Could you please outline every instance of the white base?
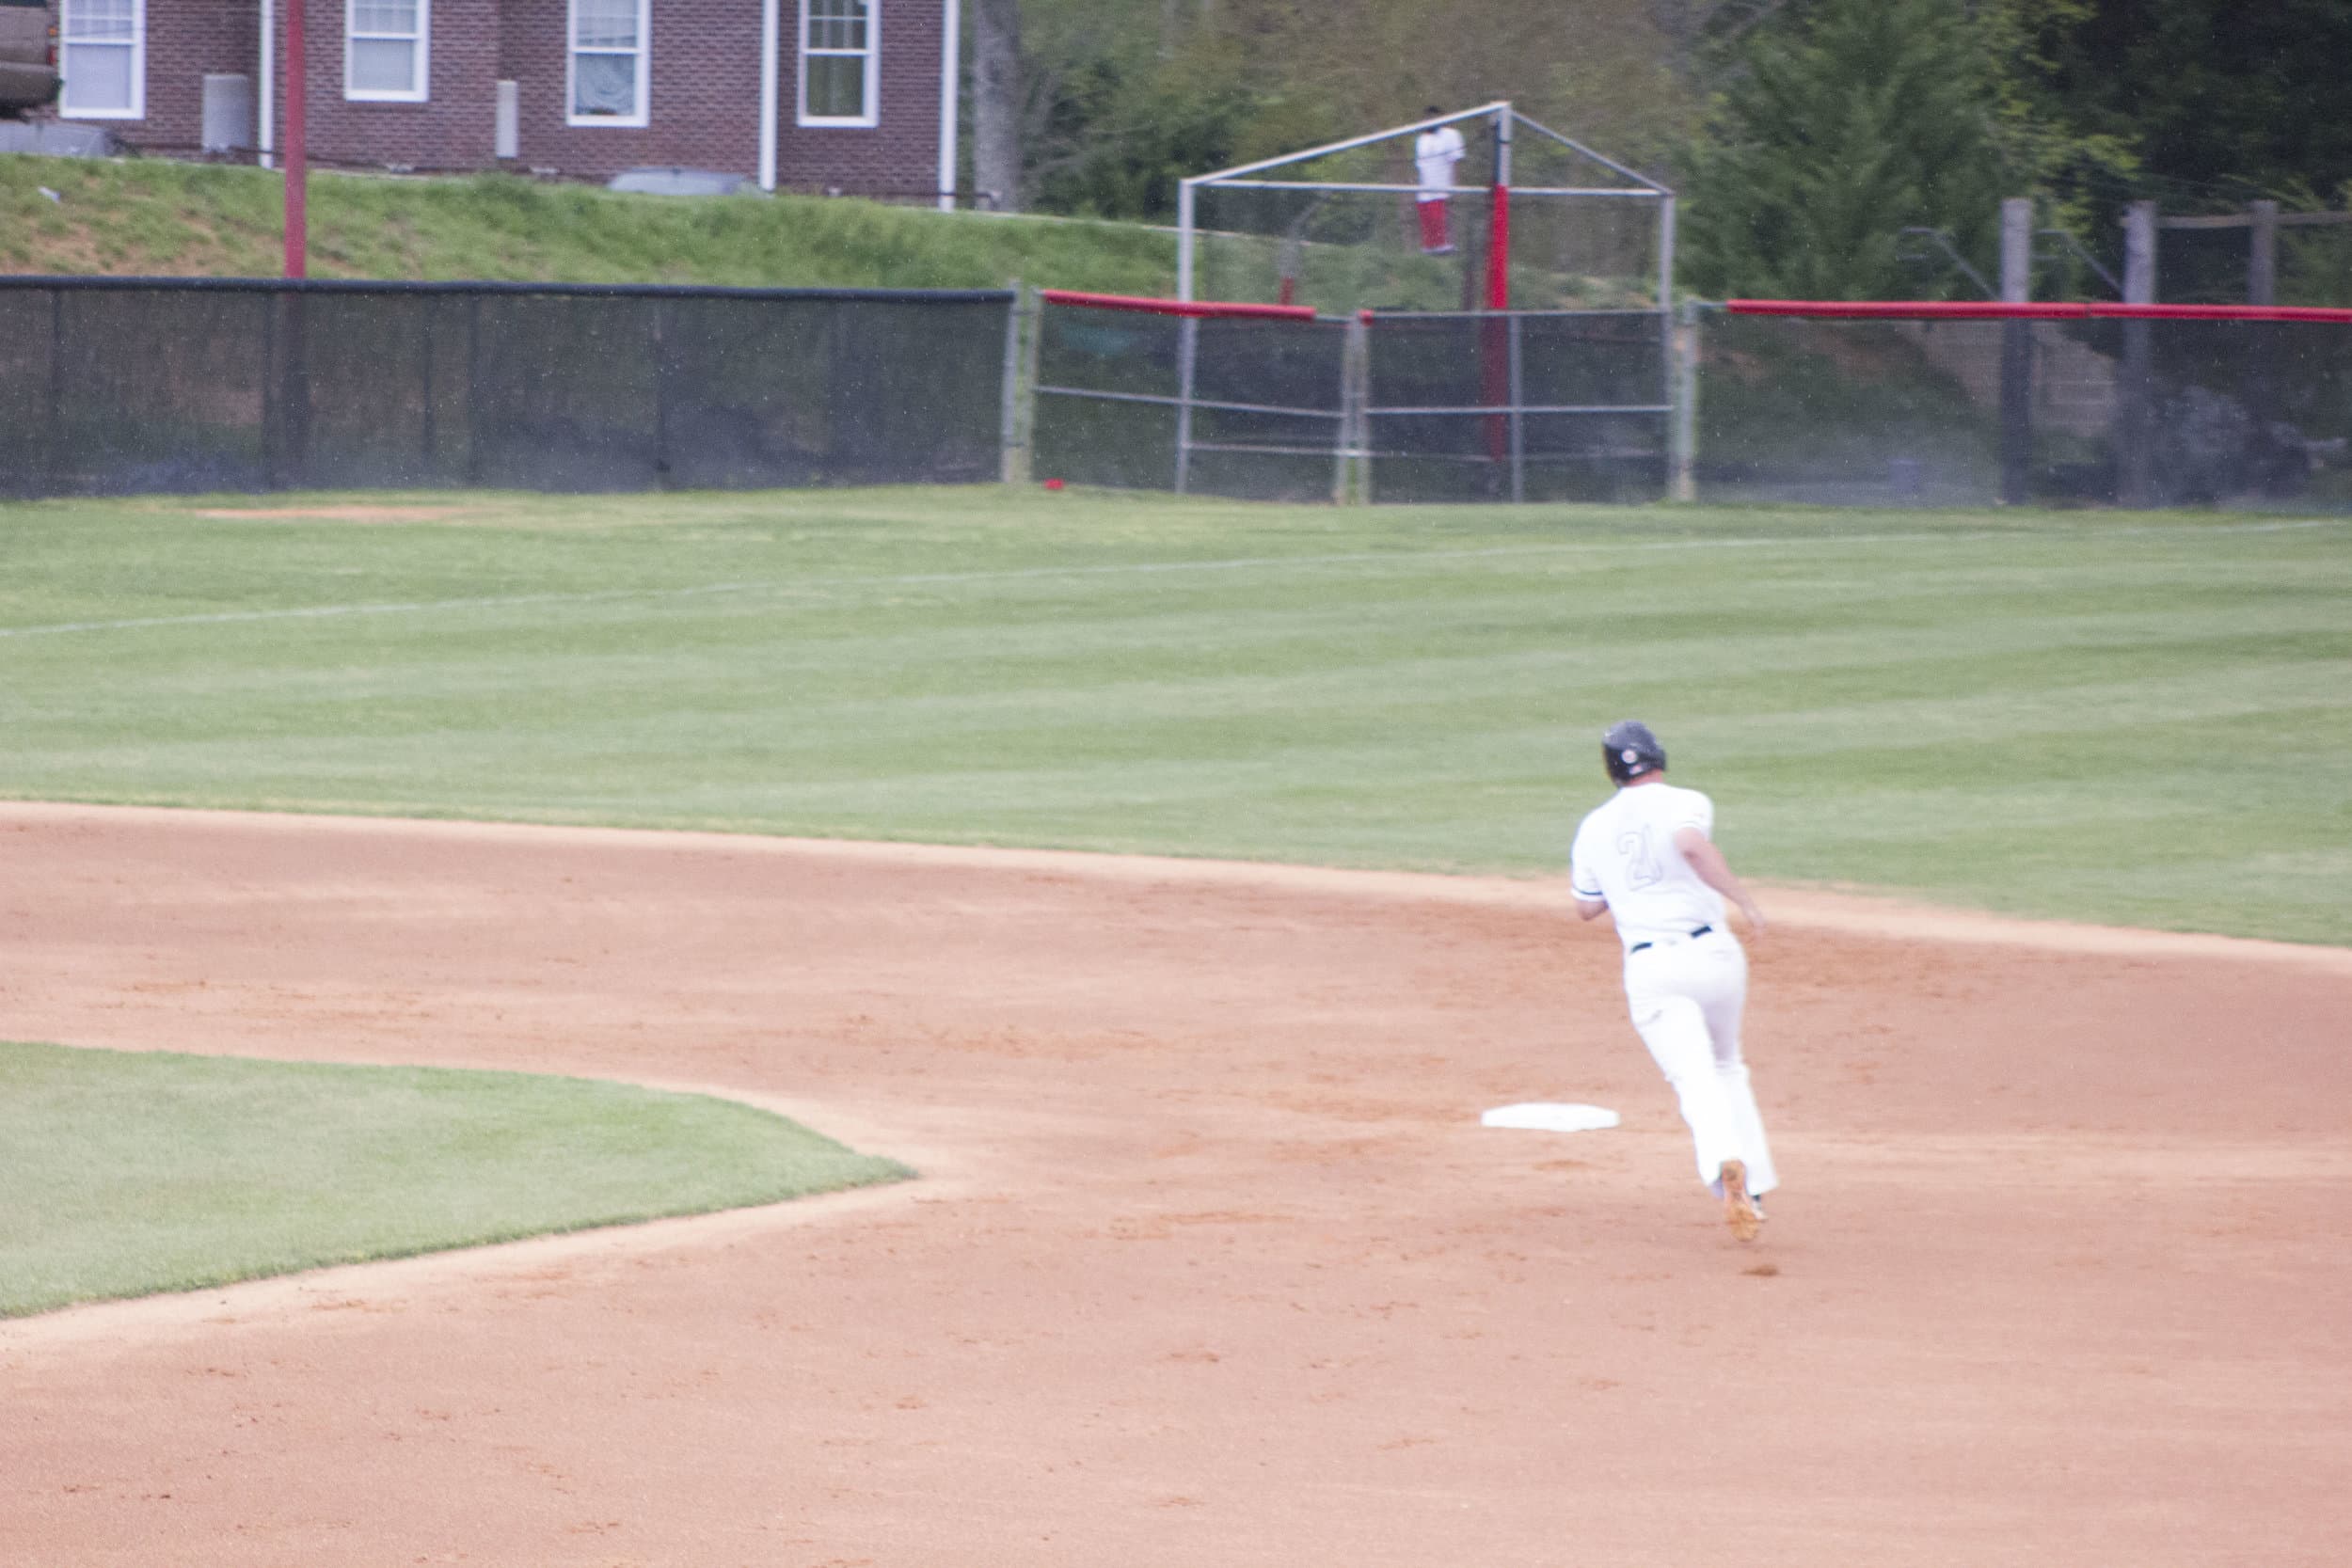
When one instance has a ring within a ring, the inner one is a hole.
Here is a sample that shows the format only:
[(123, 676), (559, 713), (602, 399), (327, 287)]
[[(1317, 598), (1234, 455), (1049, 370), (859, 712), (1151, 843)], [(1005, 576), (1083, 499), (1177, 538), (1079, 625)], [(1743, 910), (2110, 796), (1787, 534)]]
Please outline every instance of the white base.
[(1486, 1111), (1481, 1117), (1481, 1126), (1566, 1132), (1610, 1129), (1619, 1126), (1621, 1117), (1616, 1112), (1591, 1104), (1532, 1102), (1499, 1107)]

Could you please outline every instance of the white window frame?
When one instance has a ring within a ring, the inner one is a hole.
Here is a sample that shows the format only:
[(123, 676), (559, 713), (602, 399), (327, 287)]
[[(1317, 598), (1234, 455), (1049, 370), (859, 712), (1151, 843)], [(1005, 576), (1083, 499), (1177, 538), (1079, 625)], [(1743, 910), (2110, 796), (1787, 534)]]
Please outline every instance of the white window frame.
[[(866, 48), (862, 51), (811, 48), (810, 35), (814, 21), (812, 0), (800, 0), (799, 83), (796, 101), (798, 124), (805, 127), (874, 128), (880, 125), (879, 103), (882, 10), (882, 0), (866, 0)], [(808, 105), (808, 62), (813, 53), (834, 57), (850, 56), (862, 53), (865, 63), (863, 98), (866, 113), (855, 117), (811, 115)]]
[(132, 36), (127, 41), (115, 39), (76, 39), (67, 30), (71, 16), (70, 3), (59, 5), (57, 50), (61, 71), (70, 61), (72, 48), (123, 47), (130, 51), (131, 104), (126, 108), (80, 108), (72, 103), (72, 82), (69, 74), (59, 99), (57, 113), (64, 119), (136, 120), (145, 119), (145, 71), (147, 49), (147, 0), (133, 0)]
[(430, 80), (431, 0), (417, 0), (416, 29), (414, 35), (380, 33), (366, 34), (369, 40), (411, 40), (414, 45), (412, 87), (405, 90), (366, 89), (353, 86), (353, 50), (359, 39), (355, 23), (358, 0), (345, 0), (344, 25), (344, 99), (354, 102), (428, 103)]
[[(577, 62), (581, 52), (579, 47), (579, 0), (567, 0), (566, 10), (564, 102), (567, 125), (580, 127), (645, 128), (650, 125), (650, 57), (651, 54), (650, 0), (637, 0), (637, 34), (635, 92), (636, 113), (629, 116), (583, 114), (577, 111)], [(597, 50), (598, 55), (619, 51)]]

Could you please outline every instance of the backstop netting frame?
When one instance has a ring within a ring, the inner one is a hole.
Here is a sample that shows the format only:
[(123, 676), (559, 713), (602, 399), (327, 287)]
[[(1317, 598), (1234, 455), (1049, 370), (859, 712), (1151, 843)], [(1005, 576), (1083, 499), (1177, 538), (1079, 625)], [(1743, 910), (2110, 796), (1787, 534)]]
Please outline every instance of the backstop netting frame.
[[(1677, 198), (1671, 189), (1500, 101), (1182, 180), (1179, 186), (1179, 302), (1308, 304), (1326, 312), (1668, 308), (1674, 262)], [(1485, 131), (1455, 165), (1451, 185), (1424, 185), (1412, 168), (1415, 138), (1444, 127)], [(1443, 247), (1430, 247), (1415, 216), (1432, 197), (1447, 213)], [(1486, 182), (1462, 183), (1464, 165)]]
[(1032, 467), (1041, 478), (1266, 499), (1416, 500), (1641, 499), (1663, 494), (1672, 467), (1675, 363), (1655, 311), (1364, 312), (1335, 318), (1300, 306), (1192, 302), (1042, 290), (1032, 344)]
[[(1482, 500), (1620, 499), (1664, 493), (1677, 430), (1672, 284), (1676, 193), (1500, 101), (1184, 180), (1180, 184), (1177, 297), (1158, 300), (1046, 291), (1041, 296), (1036, 457), (1044, 469), (1103, 483), (1262, 497)], [(1447, 184), (1423, 182), (1413, 159), (1418, 137), (1444, 127), (1469, 128)], [(1271, 221), (1219, 228), (1238, 201)]]

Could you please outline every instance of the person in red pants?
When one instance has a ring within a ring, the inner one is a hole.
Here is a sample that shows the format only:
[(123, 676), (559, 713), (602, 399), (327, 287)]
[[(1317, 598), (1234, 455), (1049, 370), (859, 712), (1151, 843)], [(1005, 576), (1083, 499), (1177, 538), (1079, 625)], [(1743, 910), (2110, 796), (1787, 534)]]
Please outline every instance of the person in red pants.
[[(1450, 254), (1455, 249), (1449, 233), (1449, 196), (1454, 182), (1455, 167), (1467, 153), (1464, 138), (1455, 127), (1450, 124), (1425, 131), (1416, 138), (1415, 156), (1419, 179), (1417, 205), (1422, 252), (1429, 254)], [(1425, 111), (1432, 118), (1443, 112), (1433, 105)]]

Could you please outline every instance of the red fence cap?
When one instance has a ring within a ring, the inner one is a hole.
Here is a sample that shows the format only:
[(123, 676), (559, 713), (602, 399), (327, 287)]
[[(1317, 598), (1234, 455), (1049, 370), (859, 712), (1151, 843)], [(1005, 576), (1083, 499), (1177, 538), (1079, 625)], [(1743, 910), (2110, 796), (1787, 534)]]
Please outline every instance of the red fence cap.
[(1726, 302), (1725, 309), (1733, 314), (1808, 317), (1830, 319), (1970, 320), (2128, 319), (2352, 324), (2352, 309), (2267, 306), (2124, 304), (2106, 302), (1888, 301), (1825, 301), (1737, 299)]
[(1256, 318), (1311, 322), (1318, 318), (1312, 307), (1226, 302), (1190, 301), (1054, 289), (1041, 290), (1041, 297), (1049, 303), (1078, 307), (1197, 318)]

